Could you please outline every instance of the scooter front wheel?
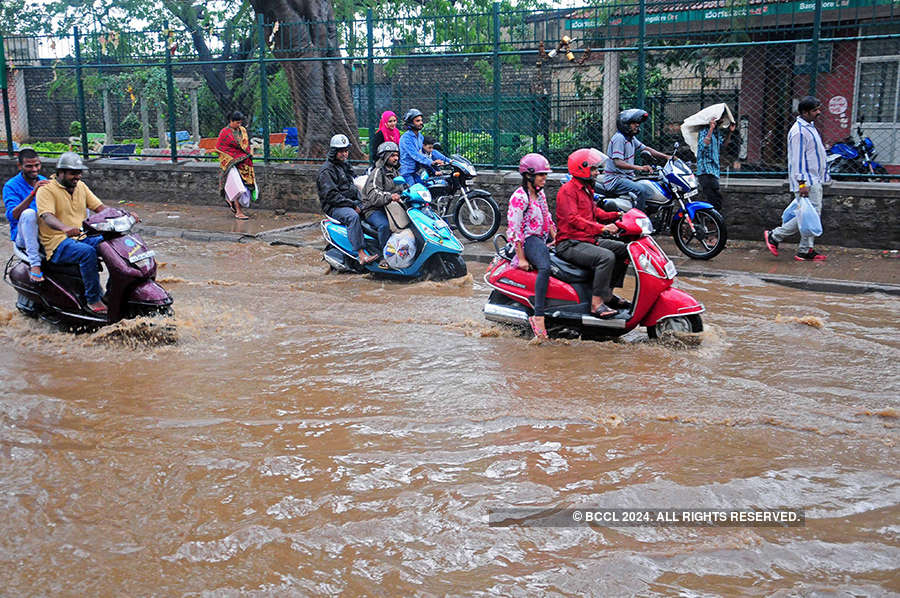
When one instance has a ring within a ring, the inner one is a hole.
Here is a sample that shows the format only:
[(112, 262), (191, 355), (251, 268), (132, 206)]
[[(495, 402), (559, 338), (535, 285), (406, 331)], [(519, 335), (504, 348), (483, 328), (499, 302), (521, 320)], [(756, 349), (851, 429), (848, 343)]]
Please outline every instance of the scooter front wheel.
[(467, 274), (467, 267), (465, 262), (460, 255), (452, 254), (438, 253), (429, 258), (426, 264), (426, 276), (436, 280), (444, 280), (462, 277)]
[(725, 247), (727, 240), (727, 232), (723, 218), (715, 209), (703, 208), (696, 211), (690, 223), (685, 214), (673, 225), (672, 234), (675, 244), (684, 254), (693, 259), (709, 260), (719, 254)]
[(662, 335), (669, 332), (674, 333), (698, 333), (703, 331), (703, 325), (701, 316), (695, 313), (694, 315), (682, 316), (668, 318), (661, 320), (655, 325), (647, 327), (647, 332), (650, 339), (657, 339)]

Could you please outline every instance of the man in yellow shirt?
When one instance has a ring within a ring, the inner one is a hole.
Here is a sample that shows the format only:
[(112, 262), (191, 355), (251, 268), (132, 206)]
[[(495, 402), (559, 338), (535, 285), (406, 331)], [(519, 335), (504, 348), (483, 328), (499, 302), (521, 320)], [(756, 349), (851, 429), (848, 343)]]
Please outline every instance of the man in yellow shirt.
[(82, 240), (76, 240), (82, 234), (81, 225), (88, 208), (97, 214), (107, 209), (81, 180), (82, 172), (86, 169), (80, 156), (71, 151), (60, 156), (55, 177), (50, 183), (40, 188), (36, 196), (37, 209), (40, 219), (38, 236), (50, 263), (78, 264), (84, 284), (87, 307), (96, 314), (107, 314), (107, 308), (101, 299), (101, 289), (98, 270), (96, 246), (103, 240), (102, 236), (87, 237)]

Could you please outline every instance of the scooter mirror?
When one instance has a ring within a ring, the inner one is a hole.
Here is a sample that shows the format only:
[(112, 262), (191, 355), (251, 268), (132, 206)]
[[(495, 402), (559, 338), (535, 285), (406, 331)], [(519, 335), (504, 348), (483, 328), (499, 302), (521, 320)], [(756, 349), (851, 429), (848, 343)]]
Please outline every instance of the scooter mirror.
[(393, 183), (397, 185), (406, 186), (407, 186), (406, 181), (403, 176), (397, 176), (393, 178)]

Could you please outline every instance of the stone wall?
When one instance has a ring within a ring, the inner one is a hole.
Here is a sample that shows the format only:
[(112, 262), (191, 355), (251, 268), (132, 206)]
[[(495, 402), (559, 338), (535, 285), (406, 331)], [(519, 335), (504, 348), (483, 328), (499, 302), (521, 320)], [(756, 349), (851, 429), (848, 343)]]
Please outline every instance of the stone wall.
[[(221, 201), (218, 191), (219, 166), (215, 163), (186, 162), (175, 165), (165, 161), (94, 160), (87, 163), (90, 169), (83, 179), (101, 199), (112, 205), (121, 200), (177, 203), (201, 205), (219, 205)], [(900, 250), (900, 183), (835, 183), (826, 189), (821, 244)], [(730, 239), (760, 240), (762, 231), (779, 223), (781, 212), (790, 200), (785, 181), (765, 179), (722, 180), (722, 190), (725, 200), (724, 210)], [(319, 207), (315, 185), (318, 164), (257, 164), (256, 169), (260, 194), (259, 208), (318, 213)], [(508, 198), (521, 181), (519, 173), (481, 171), (475, 185), (491, 192), (505, 213)], [(5, 181), (17, 172), (16, 161), (0, 156), (0, 180)], [(552, 210), (556, 193), (564, 175), (552, 174), (546, 188)], [(44, 174), (52, 173), (56, 160), (44, 159)]]

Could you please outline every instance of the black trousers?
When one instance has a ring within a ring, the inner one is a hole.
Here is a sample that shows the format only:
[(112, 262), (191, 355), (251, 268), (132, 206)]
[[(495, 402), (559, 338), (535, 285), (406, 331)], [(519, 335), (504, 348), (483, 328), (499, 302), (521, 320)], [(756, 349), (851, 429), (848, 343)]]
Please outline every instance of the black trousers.
[(562, 259), (585, 268), (594, 269), (594, 275), (592, 287), (592, 294), (605, 300), (610, 299), (613, 293), (612, 289), (623, 285), (626, 268), (625, 260), (628, 256), (626, 244), (620, 241), (609, 239), (599, 239), (596, 244), (568, 239), (557, 242), (557, 248), (556, 252)]
[(719, 178), (714, 175), (708, 174), (702, 174), (697, 176), (700, 189), (704, 199), (714, 207), (717, 211), (721, 212), (723, 199), (720, 191)]

